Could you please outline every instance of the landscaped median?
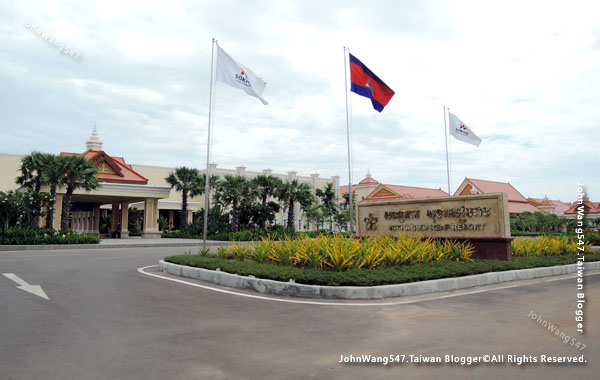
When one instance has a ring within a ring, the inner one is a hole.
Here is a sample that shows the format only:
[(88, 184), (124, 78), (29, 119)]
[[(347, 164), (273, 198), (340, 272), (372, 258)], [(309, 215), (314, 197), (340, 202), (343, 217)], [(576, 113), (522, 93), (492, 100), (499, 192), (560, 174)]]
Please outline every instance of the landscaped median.
[[(453, 242), (437, 242), (402, 236), (394, 238), (373, 238), (358, 240), (335, 237), (324, 237), (276, 242), (266, 240), (257, 245), (247, 246), (235, 244), (230, 248), (220, 248), (216, 256), (206, 254), (171, 256), (160, 262), (161, 270), (169, 273), (212, 282), (221, 285), (253, 290), (266, 293), (311, 297), (336, 298), (378, 298), (418, 294), (514, 280), (569, 273), (577, 270), (577, 245), (567, 241), (539, 240), (525, 247), (516, 243), (512, 261), (470, 259), (470, 247)], [(600, 263), (588, 263), (592, 261), (600, 261), (600, 255), (587, 246), (585, 256), (588, 268), (600, 269)]]

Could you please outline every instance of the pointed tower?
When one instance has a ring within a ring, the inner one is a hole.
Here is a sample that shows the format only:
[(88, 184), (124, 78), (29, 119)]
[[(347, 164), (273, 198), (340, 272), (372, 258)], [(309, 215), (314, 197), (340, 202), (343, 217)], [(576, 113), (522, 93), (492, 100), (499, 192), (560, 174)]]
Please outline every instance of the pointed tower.
[(96, 124), (94, 121), (94, 127), (91, 135), (89, 140), (87, 141), (86, 142), (86, 146), (87, 150), (96, 151), (101, 151), (102, 149), (102, 143), (99, 138), (96, 126)]

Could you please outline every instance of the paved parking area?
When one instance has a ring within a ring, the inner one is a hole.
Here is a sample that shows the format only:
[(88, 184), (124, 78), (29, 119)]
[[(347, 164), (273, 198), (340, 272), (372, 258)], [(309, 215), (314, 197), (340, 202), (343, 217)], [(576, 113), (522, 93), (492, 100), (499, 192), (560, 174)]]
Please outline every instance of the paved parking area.
[[(358, 306), (347, 305), (342, 301), (329, 305), (274, 301), (218, 291), (209, 283), (203, 288), (140, 274), (138, 268), (156, 264), (161, 257), (190, 250), (184, 247), (76, 249), (47, 251), (0, 252), (0, 273), (14, 273), (30, 285), (40, 285), (48, 296), (47, 300), (19, 289), (14, 281), (0, 275), (0, 298), (3, 306), (0, 312), (0, 372), (3, 379), (362, 379), (408, 378), (413, 379), (498, 379), (515, 378), (538, 379), (595, 379), (599, 369), (600, 355), (599, 304), (600, 274), (585, 277), (585, 334), (583, 338), (575, 332), (576, 284), (572, 276), (507, 284), (494, 288), (476, 288), (444, 298), (435, 295), (373, 302)], [(342, 357), (359, 356), (365, 354), (379, 356), (402, 355), (415, 357), (505, 355), (515, 355), (514, 359), (545, 355), (575, 356), (583, 354), (588, 362), (584, 365), (491, 363), (474, 365), (411, 363), (377, 364), (339, 363)], [(588, 346), (582, 351), (566, 343), (532, 318), (533, 313)]]

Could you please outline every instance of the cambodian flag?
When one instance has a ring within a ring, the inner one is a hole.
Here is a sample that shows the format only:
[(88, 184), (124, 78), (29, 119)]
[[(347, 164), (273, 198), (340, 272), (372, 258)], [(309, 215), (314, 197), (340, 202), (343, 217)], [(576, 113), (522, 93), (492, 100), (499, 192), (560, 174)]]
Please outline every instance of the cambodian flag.
[(351, 77), (351, 91), (357, 93), (357, 94), (371, 99), (374, 109), (381, 112), (391, 99), (395, 93), (378, 77), (367, 67), (359, 60), (351, 54), (349, 54)]

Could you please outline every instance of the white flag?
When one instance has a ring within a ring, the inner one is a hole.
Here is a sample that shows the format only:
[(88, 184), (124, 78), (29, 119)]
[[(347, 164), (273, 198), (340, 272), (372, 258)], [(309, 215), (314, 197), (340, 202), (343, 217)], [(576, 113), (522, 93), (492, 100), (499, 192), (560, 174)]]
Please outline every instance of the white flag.
[(470, 129), (452, 113), (448, 112), (449, 116), (450, 134), (458, 140), (477, 146), (479, 146), (481, 142), (481, 139), (475, 135), (471, 129)]
[(263, 79), (256, 76), (251, 70), (235, 61), (221, 48), (217, 44), (217, 75), (216, 80), (220, 81), (233, 87), (241, 89), (249, 95), (253, 96), (259, 99), (263, 104), (268, 105), (267, 101), (262, 98), (262, 94), (266, 85)]

